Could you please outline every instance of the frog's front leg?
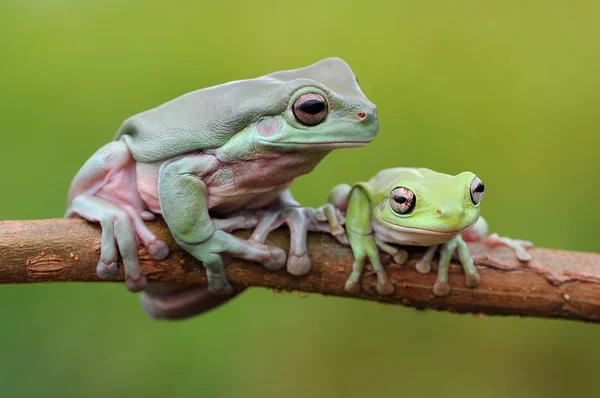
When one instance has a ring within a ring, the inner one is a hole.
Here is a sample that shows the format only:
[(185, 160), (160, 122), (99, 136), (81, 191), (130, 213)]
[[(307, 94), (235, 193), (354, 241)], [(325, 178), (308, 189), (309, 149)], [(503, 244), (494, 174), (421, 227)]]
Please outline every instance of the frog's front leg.
[(394, 260), (397, 264), (403, 264), (408, 260), (409, 254), (407, 250), (396, 247), (383, 241), (375, 236), (374, 239), (377, 246), (380, 250), (385, 252), (392, 256)]
[(363, 189), (358, 188), (351, 191), (349, 195), (346, 218), (346, 230), (354, 257), (353, 270), (345, 285), (345, 290), (356, 293), (359, 289), (359, 282), (363, 268), (367, 259), (370, 261), (377, 275), (377, 283), (376, 288), (379, 294), (386, 295), (393, 293), (394, 287), (390, 281), (380, 259), (380, 255), (371, 226), (370, 209), (370, 201), (367, 194)]
[[(434, 294), (438, 296), (445, 296), (449, 294), (451, 289), (448, 280), (448, 274), (450, 262), (454, 253), (458, 250), (459, 256), (465, 275), (465, 286), (472, 288), (477, 287), (480, 282), (480, 277), (475, 267), (467, 245), (459, 234), (453, 238), (441, 245), (437, 278), (433, 290)], [(428, 249), (426, 256), (431, 253)]]
[(377, 281), (376, 288), (379, 294), (386, 295), (393, 293), (394, 287), (388, 278), (387, 274), (381, 261), (379, 251), (375, 240), (371, 234), (364, 234), (348, 229), (348, 233), (354, 258), (352, 271), (346, 283), (345, 290), (349, 292), (356, 293), (360, 290), (359, 282), (367, 259), (370, 261), (377, 276)]
[(417, 262), (416, 266), (416, 270), (423, 274), (428, 274), (431, 270), (431, 266), (433, 258), (437, 249), (440, 245), (433, 245), (428, 248), (422, 258)]
[(241, 229), (247, 229), (254, 228), (257, 224), (258, 219), (256, 213), (247, 211), (243, 211), (235, 214), (231, 214), (228, 218), (212, 218), (213, 223), (215, 228), (227, 232), (232, 232)]
[(203, 262), (207, 272), (209, 291), (229, 295), (233, 290), (225, 275), (225, 266), (222, 255), (227, 255), (261, 263), (267, 268), (273, 270), (285, 265), (286, 255), (282, 249), (240, 239), (222, 230), (217, 229), (209, 214), (207, 203), (207, 185), (202, 179), (218, 168), (218, 162), (214, 157), (200, 154), (183, 157), (165, 163), (161, 168), (159, 174), (159, 195), (163, 216), (177, 244), (197, 259)]

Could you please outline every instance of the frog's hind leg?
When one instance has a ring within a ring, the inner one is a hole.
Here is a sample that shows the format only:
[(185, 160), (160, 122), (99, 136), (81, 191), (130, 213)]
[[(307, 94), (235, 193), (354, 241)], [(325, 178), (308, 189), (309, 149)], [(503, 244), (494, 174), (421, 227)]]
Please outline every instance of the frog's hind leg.
[(171, 320), (183, 320), (209, 311), (223, 304), (237, 296), (242, 290), (234, 292), (230, 295), (217, 294), (210, 292), (208, 288), (199, 285), (177, 284), (150, 283), (146, 289), (140, 295), (140, 301), (142, 308), (147, 315), (154, 319)]
[(498, 246), (498, 245), (510, 247), (514, 250), (517, 257), (520, 261), (527, 262), (531, 260), (532, 256), (527, 252), (527, 248), (533, 247), (532, 242), (528, 241), (519, 240), (506, 237), (502, 237), (497, 234), (498, 233), (494, 233), (482, 239), (481, 242), (487, 245), (492, 246)]
[(85, 163), (74, 179), (69, 194), (69, 206), (66, 217), (82, 217), (89, 221), (99, 223), (102, 228), (101, 251), (97, 272), (99, 278), (112, 279), (118, 274), (118, 259), (120, 254), (124, 265), (127, 287), (132, 291), (141, 291), (146, 285), (146, 280), (140, 267), (138, 255), (138, 239), (145, 245), (153, 258), (159, 260), (164, 259), (168, 254), (168, 246), (157, 238), (145, 225), (143, 219), (152, 219), (153, 215), (144, 209), (144, 205), (135, 188), (135, 172), (133, 168), (135, 163), (125, 144), (119, 141), (105, 145)]
[(465, 241), (480, 242), (490, 246), (505, 246), (514, 250), (517, 258), (521, 261), (528, 262), (533, 258), (527, 251), (527, 249), (533, 247), (533, 242), (503, 237), (495, 233), (488, 235), (488, 227), (487, 223), (483, 217), (480, 217), (474, 226), (462, 233), (462, 235)]
[(79, 196), (73, 200), (69, 214), (76, 214), (87, 220), (100, 223), (102, 230), (100, 261), (97, 266), (97, 275), (103, 279), (114, 279), (118, 273), (118, 259), (120, 254), (123, 261), (128, 289), (132, 291), (139, 291), (144, 289), (147, 282), (139, 264), (138, 251), (138, 243), (132, 223), (128, 214), (123, 210), (103, 199), (90, 196)]

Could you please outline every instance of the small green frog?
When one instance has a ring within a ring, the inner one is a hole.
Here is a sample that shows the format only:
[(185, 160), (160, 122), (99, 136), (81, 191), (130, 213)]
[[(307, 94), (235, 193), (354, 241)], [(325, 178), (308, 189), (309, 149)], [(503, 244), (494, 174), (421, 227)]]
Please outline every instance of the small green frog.
[[(259, 263), (272, 270), (286, 266), (289, 272), (298, 275), (308, 272), (311, 265), (306, 251), (306, 231), (314, 220), (291, 196), (289, 188), (295, 178), (311, 171), (333, 149), (366, 145), (376, 137), (379, 127), (376, 107), (361, 91), (356, 76), (346, 62), (338, 58), (328, 58), (303, 68), (277, 72), (255, 78), (231, 82), (189, 93), (126, 120), (119, 129), (114, 140), (97, 151), (82, 167), (73, 180), (69, 194), (67, 217), (82, 217), (102, 226), (101, 254), (96, 273), (103, 279), (113, 279), (118, 272), (118, 258), (122, 257), (127, 287), (134, 292), (146, 289), (141, 297), (145, 311), (153, 317), (186, 317), (210, 308), (225, 300), (213, 298), (210, 293), (230, 295), (233, 290), (225, 275), (225, 263), (234, 256)], [(208, 278), (208, 290), (196, 286), (176, 287), (154, 286), (149, 290), (138, 260), (138, 243), (144, 244), (154, 259), (165, 259), (169, 248), (144, 224), (158, 215), (163, 217), (178, 245), (204, 264)], [(281, 224), (290, 226), (291, 244), (289, 257), (282, 249), (264, 244), (267, 235)], [(229, 233), (236, 229), (254, 227), (256, 231), (248, 241), (240, 239)]]
[(448, 271), (452, 255), (457, 249), (465, 274), (465, 284), (469, 287), (476, 287), (480, 282), (480, 277), (474, 265), (465, 241), (481, 241), (490, 245), (504, 245), (514, 249), (519, 260), (526, 262), (532, 259), (526, 249), (533, 246), (530, 242), (501, 237), (496, 234), (488, 235), (487, 223), (480, 215), (480, 204), (486, 191), (483, 182), (472, 172), (464, 172), (454, 176), (440, 173), (424, 168), (393, 168), (381, 171), (367, 182), (359, 182), (353, 185), (342, 184), (333, 188), (330, 194), (329, 204), (318, 210), (317, 218), (331, 222), (332, 234), (342, 241), (348, 239), (354, 255), (353, 270), (345, 286), (347, 291), (356, 292), (360, 289), (359, 282), (367, 257), (377, 274), (377, 289), (380, 294), (391, 294), (394, 289), (381, 263), (378, 248), (391, 255), (396, 263), (403, 264), (408, 258), (408, 251), (392, 245), (429, 246), (424, 256), (415, 266), (420, 273), (428, 273), (431, 269), (431, 263), (436, 250), (441, 245), (437, 279), (433, 289), (435, 295), (444, 296), (449, 294)]

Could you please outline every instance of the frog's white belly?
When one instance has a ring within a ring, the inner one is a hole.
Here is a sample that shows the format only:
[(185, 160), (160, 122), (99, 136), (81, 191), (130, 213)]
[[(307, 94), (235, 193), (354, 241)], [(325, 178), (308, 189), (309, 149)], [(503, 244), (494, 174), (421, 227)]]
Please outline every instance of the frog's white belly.
[(448, 241), (460, 233), (461, 232), (440, 232), (414, 228), (408, 228), (385, 223), (374, 218), (372, 219), (371, 225), (374, 231), (376, 237), (385, 242), (403, 245), (418, 246), (430, 246), (439, 244)]

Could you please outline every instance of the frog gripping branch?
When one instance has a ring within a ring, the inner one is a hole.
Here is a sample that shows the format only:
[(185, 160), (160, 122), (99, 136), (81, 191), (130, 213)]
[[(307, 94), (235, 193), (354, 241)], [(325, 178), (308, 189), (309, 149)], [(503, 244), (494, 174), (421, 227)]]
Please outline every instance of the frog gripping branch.
[[(377, 109), (361, 91), (354, 73), (345, 62), (337, 58), (329, 58), (303, 68), (277, 72), (256, 78), (231, 82), (189, 93), (126, 120), (117, 133), (114, 141), (104, 146), (86, 162), (73, 180), (69, 194), (67, 217), (82, 217), (102, 226), (102, 241), (97, 273), (104, 280), (117, 276), (119, 256), (123, 261), (127, 287), (132, 291), (144, 291), (141, 297), (146, 312), (155, 317), (190, 316), (212, 307), (198, 302), (218, 304), (226, 298), (216, 299), (211, 293), (230, 295), (233, 291), (225, 272), (225, 264), (233, 257), (259, 262), (271, 271), (286, 266), (291, 274), (300, 275), (311, 270), (306, 245), (306, 230), (329, 230), (328, 226), (317, 223), (312, 210), (303, 208), (292, 198), (288, 188), (296, 177), (310, 172), (328, 153), (337, 148), (362, 146), (372, 141), (379, 131)], [(162, 215), (177, 244), (206, 266), (208, 289), (195, 286), (148, 285), (138, 258), (138, 243), (143, 244), (155, 260), (168, 257), (168, 247), (143, 223)], [(269, 233), (283, 223), (289, 226), (291, 238), (290, 253), (264, 243)], [(246, 241), (231, 234), (235, 229), (255, 228), (255, 233)]]
[[(317, 209), (301, 207), (288, 190), (295, 178), (310, 172), (332, 149), (367, 145), (379, 131), (377, 109), (361, 91), (354, 73), (342, 59), (329, 58), (306, 67), (228, 83), (195, 91), (125, 120), (113, 141), (100, 148), (82, 167), (71, 183), (66, 220), (0, 221), (0, 283), (124, 281), (130, 291), (139, 291), (143, 310), (153, 318), (182, 319), (213, 309), (249, 286), (314, 293), (465, 313), (553, 317), (600, 322), (600, 254), (532, 248), (532, 243), (489, 234), (486, 222), (479, 214), (485, 188), (480, 179), (468, 172), (452, 176), (425, 169), (403, 168), (384, 170), (367, 182), (337, 185), (330, 193), (329, 203)], [(436, 275), (429, 275), (436, 251), (440, 251)], [(453, 255), (463, 267), (450, 266)], [(284, 224), (290, 231), (274, 231)], [(365, 271), (367, 260), (374, 267)], [(263, 265), (252, 266), (246, 259)]]
[[(434, 295), (445, 296), (450, 293), (448, 274), (451, 258), (456, 251), (465, 273), (465, 285), (472, 288), (479, 286), (480, 278), (465, 241), (480, 241), (487, 245), (503, 245), (512, 248), (520, 261), (527, 262), (532, 259), (526, 249), (532, 246), (531, 242), (511, 239), (493, 234), (488, 236), (488, 225), (480, 215), (480, 205), (486, 190), (483, 182), (471, 172), (464, 172), (454, 176), (440, 173), (424, 168), (394, 168), (381, 171), (367, 182), (358, 182), (352, 186), (341, 184), (333, 188), (330, 194), (330, 205), (323, 207), (317, 217), (323, 220), (329, 220), (332, 225), (339, 223), (339, 216), (335, 216), (328, 206), (332, 205), (341, 212), (345, 212), (346, 233), (354, 256), (353, 270), (344, 286), (348, 292), (357, 293), (360, 288), (360, 279), (368, 258), (377, 276), (377, 290), (379, 294), (390, 295), (394, 289), (381, 262), (379, 250), (388, 253), (398, 265), (405, 263), (409, 252), (395, 245), (412, 246), (429, 246), (424, 256), (415, 265), (418, 272), (425, 273), (430, 272), (435, 251), (440, 250), (437, 279), (433, 287)], [(334, 233), (340, 238), (344, 233), (344, 229), (336, 229)]]

